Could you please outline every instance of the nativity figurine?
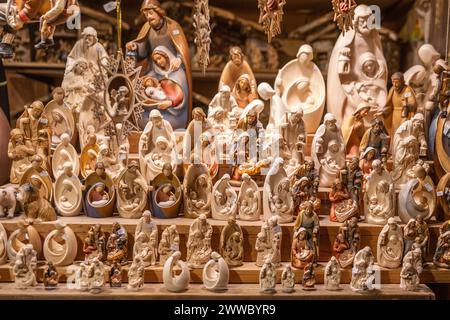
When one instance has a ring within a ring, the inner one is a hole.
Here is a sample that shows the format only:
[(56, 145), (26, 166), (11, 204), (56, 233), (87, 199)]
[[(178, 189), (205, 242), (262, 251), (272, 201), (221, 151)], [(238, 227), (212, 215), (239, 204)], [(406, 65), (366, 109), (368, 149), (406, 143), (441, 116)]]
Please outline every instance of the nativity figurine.
[(43, 246), (43, 253), (46, 261), (52, 262), (54, 266), (66, 266), (71, 265), (74, 261), (76, 257), (78, 247), (77, 244), (77, 239), (75, 234), (71, 228), (64, 223), (60, 221), (55, 221), (55, 230), (51, 231), (46, 237)]
[(422, 216), (419, 216), (415, 219), (411, 218), (405, 226), (403, 231), (404, 247), (403, 255), (405, 256), (408, 252), (413, 250), (416, 248), (420, 248), (422, 253), (422, 257), (424, 260), (427, 255), (429, 247), (430, 236), (429, 229), (427, 224), (424, 220)]
[(127, 169), (123, 170), (117, 180), (117, 209), (121, 217), (134, 219), (140, 217), (143, 211), (147, 206), (147, 192), (149, 188), (145, 179), (139, 171), (139, 164), (134, 160), (129, 164)]
[(443, 268), (450, 269), (450, 231), (446, 231), (441, 234), (440, 235), (437, 243), (436, 250), (433, 256), (433, 264), (438, 267)]
[(6, 249), (9, 262), (10, 261), (15, 261), (17, 254), (23, 247), (30, 244), (39, 256), (42, 250), (42, 244), (40, 236), (37, 230), (34, 226), (32, 220), (27, 219), (23, 219), (18, 221), (18, 225), (17, 229), (10, 234), (6, 244)]
[(36, 276), (37, 262), (37, 254), (36, 252), (31, 244), (27, 244), (20, 249), (16, 256), (14, 264), (12, 271), (14, 275), (14, 280), (16, 288), (20, 289), (24, 289), (37, 286)]
[(51, 261), (48, 261), (44, 273), (43, 280), (44, 286), (46, 290), (51, 290), (55, 289), (58, 285), (59, 279), (59, 275), (57, 270)]
[(318, 215), (314, 210), (313, 202), (309, 201), (305, 201), (299, 208), (298, 214), (294, 224), (294, 231), (297, 231), (301, 228), (305, 228), (307, 235), (306, 239), (308, 243), (308, 247), (313, 250), (314, 254), (313, 262), (316, 263), (319, 256), (319, 231), (320, 227)]
[(378, 238), (377, 245), (377, 261), (378, 265), (387, 268), (397, 268), (401, 265), (403, 256), (403, 235), (402, 228), (396, 223), (394, 218), (388, 218), (388, 223), (384, 226)]
[(97, 258), (101, 261), (106, 261), (107, 257), (106, 247), (107, 243), (106, 237), (99, 224), (98, 224), (91, 227), (88, 232), (83, 242), (83, 252), (85, 255), (85, 262), (88, 263), (93, 260), (91, 259)]
[(159, 264), (163, 266), (169, 257), (175, 252), (180, 250), (180, 237), (176, 225), (170, 225), (169, 227), (165, 228), (161, 235), (161, 239), (159, 243), (158, 249), (159, 257)]
[(324, 275), (324, 283), (327, 291), (328, 290), (333, 291), (338, 290), (340, 289), (341, 275), (340, 265), (339, 264), (336, 257), (332, 256), (330, 260), (327, 264), (325, 268)]
[(292, 244), (291, 253), (291, 262), (292, 266), (299, 269), (303, 269), (307, 265), (314, 260), (314, 254), (315, 256), (314, 248), (310, 246), (310, 245), (307, 239), (308, 235), (307, 230), (302, 227), (294, 232), (294, 236)]
[(113, 215), (116, 195), (113, 181), (106, 171), (104, 164), (101, 161), (95, 164), (95, 171), (90, 174), (85, 180), (84, 187), (85, 185), (84, 208), (87, 216), (99, 218), (102, 217), (109, 217)]
[(229, 184), (230, 178), (229, 174), (224, 174), (221, 179), (218, 180), (212, 189), (213, 199), (211, 206), (212, 218), (216, 220), (227, 220), (231, 217), (235, 218), (237, 211), (237, 195), (230, 183)]
[(122, 271), (121, 266), (120, 264), (116, 262), (111, 267), (109, 274), (109, 279), (110, 287), (113, 288), (120, 288), (122, 285)]
[(229, 269), (227, 263), (224, 259), (220, 254), (216, 252), (211, 252), (211, 260), (208, 261), (203, 269), (202, 276), (203, 283), (206, 289), (210, 291), (217, 292), (221, 292), (227, 290), (229, 279)]
[(32, 142), (25, 138), (25, 134), (23, 130), (18, 128), (14, 128), (16, 129), (11, 130), (9, 143), (8, 146), (8, 157), (12, 160), (12, 164), (10, 174), (10, 183), (19, 183), (26, 170), (31, 166), (31, 157), (36, 154)]
[(73, 169), (73, 173), (78, 177), (80, 172), (80, 163), (78, 154), (74, 147), (70, 142), (70, 138), (68, 134), (64, 133), (61, 136), (60, 143), (57, 145), (52, 157), (52, 170), (53, 176), (56, 180), (62, 174), (64, 170), (63, 166), (68, 162), (72, 164)]
[(262, 293), (273, 293), (275, 292), (276, 282), (276, 271), (275, 266), (268, 257), (264, 262), (260, 271), (259, 278), (259, 285)]
[(339, 177), (340, 171), (345, 168), (345, 146), (341, 129), (338, 127), (336, 118), (332, 113), (327, 113), (324, 118), (324, 122), (318, 129), (314, 137), (311, 148), (311, 156), (319, 173), (320, 181), (320, 186), (325, 187), (330, 187), (335, 179)]
[(127, 265), (128, 235), (126, 229), (117, 222), (114, 222), (112, 228), (109, 238), (106, 244), (107, 254), (106, 260), (108, 265), (112, 265), (114, 262), (118, 262), (123, 265)]
[[(168, 258), (164, 265), (163, 272), (163, 280), (164, 286), (168, 291), (173, 292), (182, 292), (187, 290), (189, 285), (190, 279), (190, 271), (187, 263), (181, 260), (181, 251), (176, 251)], [(173, 270), (175, 266), (181, 269), (181, 274), (180, 272), (177, 276)]]
[(211, 216), (212, 188), (212, 183), (208, 168), (205, 164), (200, 163), (196, 164), (195, 163), (190, 165), (185, 175), (183, 183), (183, 196), (184, 200), (185, 216), (189, 218), (196, 218), (202, 215), (209, 217)]
[(187, 261), (190, 268), (203, 268), (206, 263), (208, 262), (212, 251), (211, 247), (212, 227), (204, 214), (200, 214), (192, 223), (189, 230), (189, 234), (187, 244)]
[(251, 176), (246, 173), (242, 174), (242, 181), (241, 186), (239, 190), (238, 203), (238, 211), (239, 219), (246, 221), (256, 221), (260, 220), (261, 211), (261, 195), (258, 186)]
[(220, 251), (221, 255), (230, 268), (240, 266), (243, 264), (244, 253), (243, 244), (244, 239), (243, 234), (241, 228), (237, 223), (235, 217), (230, 217), (226, 226), (222, 230), (220, 240)]
[(143, 260), (143, 257), (139, 254), (134, 256), (133, 261), (129, 269), (128, 274), (128, 281), (127, 290), (136, 291), (141, 289), (144, 285), (145, 264)]
[(62, 167), (63, 170), (56, 180), (54, 186), (54, 200), (57, 211), (59, 215), (64, 216), (76, 216), (80, 214), (83, 202), (82, 192), (84, 189), (77, 175), (73, 171), (73, 166), (71, 162), (65, 162)]
[(361, 237), (358, 225), (358, 217), (352, 217), (351, 219), (343, 223), (340, 228), (333, 245), (333, 252), (341, 268), (345, 268), (349, 266), (353, 265), (354, 258), (356, 254), (360, 248), (360, 243)]
[(290, 265), (286, 263), (286, 265), (282, 272), (281, 277), (282, 291), (285, 293), (290, 293), (295, 292), (295, 274)]
[(173, 171), (172, 165), (169, 163), (165, 163), (162, 172), (151, 181), (151, 185), (149, 189), (151, 191), (150, 195), (152, 210), (155, 217), (164, 219), (169, 218), (174, 218), (178, 216), (181, 206), (183, 197), (182, 190), (182, 186), (180, 181)]
[(373, 283), (375, 279), (374, 260), (372, 251), (370, 247), (366, 246), (357, 253), (354, 260), (352, 271), (352, 276), (350, 284), (350, 288), (354, 291), (361, 292), (374, 290), (374, 285)]
[(316, 281), (315, 276), (314, 264), (312, 263), (308, 263), (304, 268), (304, 270), (302, 278), (302, 282), (303, 290), (310, 290), (314, 289)]

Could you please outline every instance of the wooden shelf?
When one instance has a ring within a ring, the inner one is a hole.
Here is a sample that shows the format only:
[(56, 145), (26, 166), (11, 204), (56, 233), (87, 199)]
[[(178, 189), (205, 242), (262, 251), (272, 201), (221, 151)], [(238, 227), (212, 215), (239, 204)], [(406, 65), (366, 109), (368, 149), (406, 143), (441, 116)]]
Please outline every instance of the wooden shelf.
[(342, 285), (342, 290), (336, 291), (327, 291), (323, 285), (317, 285), (315, 290), (304, 291), (299, 284), (296, 287), (296, 291), (292, 293), (282, 293), (281, 286), (277, 286), (275, 293), (271, 294), (261, 293), (258, 285), (253, 285), (249, 284), (243, 285), (233, 284), (229, 285), (228, 290), (220, 293), (208, 291), (201, 284), (191, 284), (187, 291), (179, 293), (172, 293), (167, 291), (162, 284), (155, 285), (147, 284), (139, 291), (128, 291), (124, 285), (120, 288), (114, 288), (106, 287), (99, 293), (94, 294), (89, 292), (84, 292), (61, 286), (53, 290), (45, 290), (42, 284), (34, 288), (30, 288), (23, 290), (15, 288), (14, 284), (0, 284), (0, 300), (13, 298), (21, 300), (31, 300), (40, 299), (51, 300), (55, 299), (62, 300), (113, 300), (124, 299), (129, 300), (166, 299), (219, 300), (239, 299), (278, 300), (340, 300), (344, 299), (361, 300), (386, 300), (399, 299), (422, 300), (435, 300), (435, 295), (426, 285), (421, 285), (418, 291), (411, 292), (401, 290), (398, 285), (382, 285), (380, 289), (365, 293), (357, 293), (352, 291), (348, 285)]
[[(76, 260), (80, 261), (84, 259), (82, 250), (83, 244), (83, 240), (86, 236), (89, 229), (92, 225), (100, 224), (104, 232), (109, 233), (112, 227), (112, 223), (116, 221), (123, 225), (128, 233), (128, 259), (132, 260), (132, 250), (134, 242), (134, 236), (137, 220), (131, 219), (124, 219), (117, 216), (110, 218), (96, 219), (81, 215), (76, 217), (59, 217), (59, 219), (67, 224), (76, 234), (78, 246), (78, 251)], [(334, 222), (330, 222), (328, 216), (320, 216), (320, 249), (319, 262), (328, 262), (332, 254), (332, 248), (334, 241), (339, 229), (340, 223)], [(237, 221), (242, 229), (244, 237), (244, 261), (249, 262), (256, 261), (257, 253), (255, 249), (255, 244), (257, 236), (261, 229), (262, 221), (247, 222), (245, 221)], [(186, 256), (186, 246), (190, 224), (194, 220), (182, 217), (172, 219), (161, 219), (153, 218), (158, 226), (160, 236), (165, 228), (173, 224), (177, 225), (177, 229), (180, 235), (181, 251), (183, 260)], [(370, 246), (376, 257), (376, 248), (378, 236), (381, 231), (382, 226), (360, 222), (361, 247)], [(282, 224), (282, 261), (290, 261), (290, 257), (291, 243), (293, 235), (293, 222), (286, 224)], [(433, 256), (439, 234), (439, 229), (440, 223), (434, 222), (429, 222), (430, 234), (430, 249), (426, 257), (427, 261), (431, 261)], [(212, 245), (213, 250), (219, 250), (219, 245), (221, 230), (228, 222), (209, 219), (209, 221), (213, 228)], [(34, 225), (41, 236), (42, 244), (47, 234), (54, 229), (54, 222), (45, 222)], [(18, 228), (18, 223), (20, 216), (13, 219), (0, 221), (9, 235)], [(43, 256), (37, 257), (43, 260)]]

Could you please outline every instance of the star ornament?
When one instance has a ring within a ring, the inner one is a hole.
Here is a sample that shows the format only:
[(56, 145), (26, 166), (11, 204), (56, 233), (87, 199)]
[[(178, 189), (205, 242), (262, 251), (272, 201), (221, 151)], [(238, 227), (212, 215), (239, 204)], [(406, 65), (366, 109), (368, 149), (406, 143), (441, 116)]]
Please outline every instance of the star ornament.
[(334, 13), (334, 17), (333, 21), (336, 22), (339, 28), (343, 33), (343, 34), (353, 28), (354, 11), (357, 5), (355, 0), (332, 0), (333, 9)]

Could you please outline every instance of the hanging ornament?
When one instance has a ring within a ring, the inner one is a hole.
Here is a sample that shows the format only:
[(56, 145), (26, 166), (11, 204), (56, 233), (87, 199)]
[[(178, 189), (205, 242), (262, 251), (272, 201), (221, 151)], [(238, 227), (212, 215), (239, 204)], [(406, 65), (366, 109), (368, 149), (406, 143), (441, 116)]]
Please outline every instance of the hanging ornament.
[(332, 2), (334, 13), (334, 22), (336, 22), (340, 30), (344, 33), (349, 30), (354, 28), (353, 23), (355, 7), (357, 6), (355, 0), (332, 0)]
[(198, 65), (202, 67), (203, 74), (205, 74), (206, 69), (210, 62), (210, 58), (209, 54), (211, 41), (210, 36), (211, 31), (210, 24), (210, 17), (208, 0), (194, 0), (194, 4), (193, 25), (195, 29), (194, 37), (195, 36), (194, 42), (197, 47), (197, 53), (196, 53)]
[(283, 17), (283, 8), (286, 3), (286, 0), (258, 0), (258, 7), (260, 11), (259, 23), (263, 26), (264, 30), (268, 37), (269, 44), (273, 38), (281, 33), (281, 24)]

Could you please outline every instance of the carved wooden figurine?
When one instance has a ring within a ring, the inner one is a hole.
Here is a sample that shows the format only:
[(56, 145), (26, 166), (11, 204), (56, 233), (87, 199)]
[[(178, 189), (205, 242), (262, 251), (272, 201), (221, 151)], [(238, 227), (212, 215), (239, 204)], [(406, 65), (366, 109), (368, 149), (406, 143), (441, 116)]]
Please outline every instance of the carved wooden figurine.
[(122, 171), (118, 179), (117, 187), (117, 208), (121, 217), (126, 218), (139, 218), (147, 205), (147, 196), (148, 186), (146, 181), (139, 171), (137, 161), (131, 161), (126, 170)]
[(450, 231), (446, 231), (441, 233), (438, 239), (438, 241), (435, 253), (433, 257), (433, 263), (438, 267), (450, 269)]
[(212, 183), (207, 166), (201, 163), (197, 164), (191, 164), (185, 175), (183, 183), (183, 190), (184, 200), (185, 216), (189, 218), (196, 218), (203, 214), (208, 218), (211, 214)]
[(37, 264), (37, 254), (32, 245), (31, 244), (27, 244), (20, 249), (15, 258), (13, 270), (15, 286), (20, 289), (25, 289), (31, 287), (37, 286), (36, 273), (35, 275)]
[(229, 271), (228, 266), (226, 262), (221, 255), (216, 252), (211, 252), (211, 258), (205, 266), (202, 273), (203, 283), (206, 289), (212, 291), (223, 291), (227, 290), (228, 283), (229, 279)]
[(153, 215), (158, 218), (174, 218), (178, 216), (181, 206), (183, 197), (182, 190), (182, 186), (177, 176), (173, 173), (173, 169), (171, 163), (165, 163), (163, 167), (162, 173), (156, 176), (151, 182), (150, 195)]
[(203, 268), (204, 266), (209, 260), (210, 255), (212, 251), (211, 246), (212, 228), (208, 221), (205, 215), (201, 214), (198, 218), (193, 221), (190, 227), (189, 231), (189, 235), (187, 243), (187, 261), (190, 268)]
[(134, 256), (133, 261), (128, 272), (128, 281), (127, 290), (136, 291), (142, 288), (144, 284), (144, 278), (145, 266), (142, 255), (138, 254)]
[(314, 248), (310, 246), (307, 239), (308, 235), (307, 230), (301, 226), (294, 234), (294, 238), (292, 243), (291, 254), (291, 262), (293, 267), (301, 269), (314, 260), (315, 253)]
[(56, 180), (64, 171), (63, 165), (68, 162), (72, 164), (73, 168), (73, 172), (77, 177), (80, 172), (80, 164), (78, 154), (74, 147), (70, 142), (70, 138), (68, 134), (64, 133), (61, 136), (61, 141), (57, 146), (53, 154), (52, 161), (52, 170), (53, 176)]
[(59, 275), (56, 268), (55, 267), (51, 261), (48, 261), (47, 264), (46, 268), (44, 272), (44, 276), (43, 280), (44, 286), (46, 290), (51, 290), (56, 288), (58, 284), (59, 279)]
[(420, 248), (415, 248), (406, 254), (403, 259), (403, 266), (400, 275), (400, 288), (407, 290), (413, 291), (413, 290), (417, 289), (420, 283), (420, 275), (423, 270), (423, 262), (424, 260)]
[(42, 221), (52, 221), (56, 220), (56, 214), (55, 210), (50, 202), (40, 194), (40, 190), (44, 189), (42, 181), (37, 175), (32, 175), (30, 178), (30, 182), (25, 184), (20, 187), (20, 201), (24, 210), (25, 214), (28, 218), (35, 219)]
[(95, 171), (86, 178), (85, 183), (84, 208), (87, 216), (97, 218), (113, 216), (116, 193), (113, 182), (110, 176), (106, 172), (104, 164), (102, 162), (98, 162), (95, 166)]
[(113, 288), (118, 288), (122, 286), (122, 270), (120, 264), (116, 262), (111, 267), (109, 275), (109, 279), (110, 287)]
[(340, 289), (341, 273), (340, 267), (338, 262), (335, 256), (333, 256), (327, 264), (325, 268), (324, 277), (324, 283), (326, 287), (327, 290), (331, 290), (331, 291)]
[(338, 126), (336, 118), (333, 114), (327, 113), (324, 118), (324, 122), (318, 129), (314, 137), (312, 144), (311, 157), (315, 163), (315, 167), (318, 169), (320, 178), (320, 185), (324, 187), (330, 187), (335, 179), (339, 177), (340, 171), (345, 168), (345, 145), (341, 130)]
[(105, 261), (107, 257), (106, 248), (106, 237), (102, 230), (101, 231), (101, 226), (98, 224), (91, 227), (88, 232), (86, 237), (83, 243), (83, 251), (85, 255), (85, 262), (88, 262), (94, 258), (98, 258), (101, 261)]
[(216, 220), (227, 220), (231, 217), (235, 218), (237, 210), (237, 195), (233, 188), (229, 182), (231, 177), (227, 174), (224, 174), (221, 179), (218, 180), (212, 189), (213, 199), (211, 206), (212, 218)]
[(258, 186), (251, 176), (246, 173), (242, 174), (242, 183), (239, 191), (238, 202), (238, 211), (240, 220), (251, 221), (255, 221), (260, 220), (261, 211), (261, 195)]
[(240, 227), (233, 216), (228, 219), (228, 223), (222, 230), (220, 241), (220, 251), (222, 256), (230, 267), (242, 266), (243, 262), (244, 255), (243, 248), (243, 243), (244, 239), (242, 231)]
[(360, 234), (358, 224), (358, 218), (354, 217), (349, 220), (343, 223), (341, 227), (339, 228), (339, 232), (334, 242), (333, 247), (334, 256), (335, 256), (341, 268), (345, 268), (352, 265), (356, 254), (359, 250), (360, 240)]
[(46, 261), (52, 262), (54, 266), (66, 266), (71, 265), (74, 261), (76, 257), (77, 251), (77, 239), (73, 230), (64, 223), (60, 221), (55, 221), (55, 229), (49, 233), (45, 239), (43, 247), (43, 251)]
[(170, 256), (175, 252), (180, 250), (180, 240), (176, 225), (171, 225), (165, 229), (162, 233), (160, 242), (158, 247), (158, 251), (160, 259), (159, 260), (159, 264), (164, 266), (165, 263)]
[(312, 263), (308, 263), (304, 268), (304, 270), (302, 278), (302, 282), (303, 290), (313, 290), (316, 282), (315, 275), (314, 264)]
[(383, 228), (378, 238), (377, 245), (377, 261), (378, 265), (388, 268), (397, 268), (401, 265), (403, 254), (403, 235), (402, 228), (396, 223), (394, 218), (389, 218), (387, 224)]
[[(187, 263), (181, 260), (181, 252), (176, 251), (168, 258), (164, 265), (163, 272), (163, 280), (164, 286), (168, 291), (173, 292), (179, 292), (186, 291), (188, 288), (190, 280), (190, 271)], [(175, 276), (173, 269), (176, 266), (181, 269), (181, 273)]]
[(296, 231), (302, 228), (306, 229), (307, 233), (306, 239), (309, 247), (314, 251), (314, 256), (313, 263), (317, 264), (317, 260), (319, 256), (319, 231), (320, 225), (318, 216), (314, 210), (313, 202), (307, 201), (299, 208), (299, 212), (294, 225), (294, 230)]
[[(418, 216), (417, 219), (410, 219), (408, 223), (405, 226), (403, 231), (404, 247), (403, 255), (405, 255), (410, 251), (416, 248), (420, 248), (422, 252), (422, 257), (424, 260), (428, 252), (430, 238), (429, 229), (427, 224), (421, 216)], [(425, 262), (425, 260), (422, 261)]]
[(48, 171), (44, 168), (43, 163), (43, 159), (40, 155), (36, 154), (31, 159), (31, 165), (25, 172), (22, 177), (20, 181), (21, 186), (28, 184), (30, 184), (37, 187), (40, 196), (49, 201), (52, 201), (53, 197), (53, 184)]
[(54, 191), (55, 205), (58, 213), (62, 216), (76, 216), (80, 214), (83, 202), (82, 192), (84, 189), (77, 175), (73, 171), (73, 166), (71, 162), (67, 162), (63, 164), (63, 171), (56, 180), (54, 187)]
[(42, 250), (42, 244), (41, 239), (37, 230), (33, 225), (33, 221), (29, 220), (19, 220), (18, 227), (15, 231), (11, 233), (8, 239), (7, 246), (7, 253), (9, 261), (15, 261), (17, 253), (19, 252), (21, 248), (30, 243), (39, 256)]
[(110, 265), (114, 263), (114, 262), (118, 262), (123, 265), (127, 264), (127, 255), (128, 235), (126, 229), (117, 222), (114, 222), (112, 228), (108, 241), (106, 245), (107, 253), (107, 263)]
[(9, 219), (13, 218), (16, 211), (17, 204), (16, 193), (18, 192), (17, 188), (16, 188), (12, 186), (7, 186), (0, 188), (0, 218), (5, 218), (5, 217)]
[(286, 293), (290, 293), (295, 292), (295, 274), (290, 265), (291, 264), (286, 264), (285, 268), (283, 270), (281, 277), (282, 291)]
[(358, 204), (355, 200), (350, 198), (350, 194), (346, 186), (341, 179), (337, 178), (333, 183), (329, 196), (330, 201), (332, 204), (330, 212), (330, 221), (335, 221), (344, 222), (354, 216), (358, 214)]
[(281, 251), (282, 231), (281, 227), (278, 223), (278, 216), (273, 216), (262, 224), (261, 231), (258, 235), (257, 240), (255, 244), (255, 248), (258, 252), (258, 255), (256, 263), (257, 266), (261, 266), (267, 258), (277, 267), (281, 264)]
[(268, 257), (264, 262), (260, 271), (259, 278), (259, 282), (260, 288), (263, 293), (273, 293), (275, 292), (276, 282), (276, 271), (275, 266)]
[(354, 260), (352, 272), (352, 276), (350, 286), (353, 291), (369, 291), (374, 289), (373, 282), (375, 279), (374, 272), (374, 259), (371, 248), (367, 246), (359, 251), (356, 255)]
[(19, 183), (23, 175), (28, 168), (31, 164), (31, 157), (35, 154), (35, 150), (31, 141), (25, 139), (25, 134), (23, 130), (18, 128), (11, 130), (10, 139), (8, 146), (8, 156), (12, 161), (11, 171), (10, 176), (10, 183)]

